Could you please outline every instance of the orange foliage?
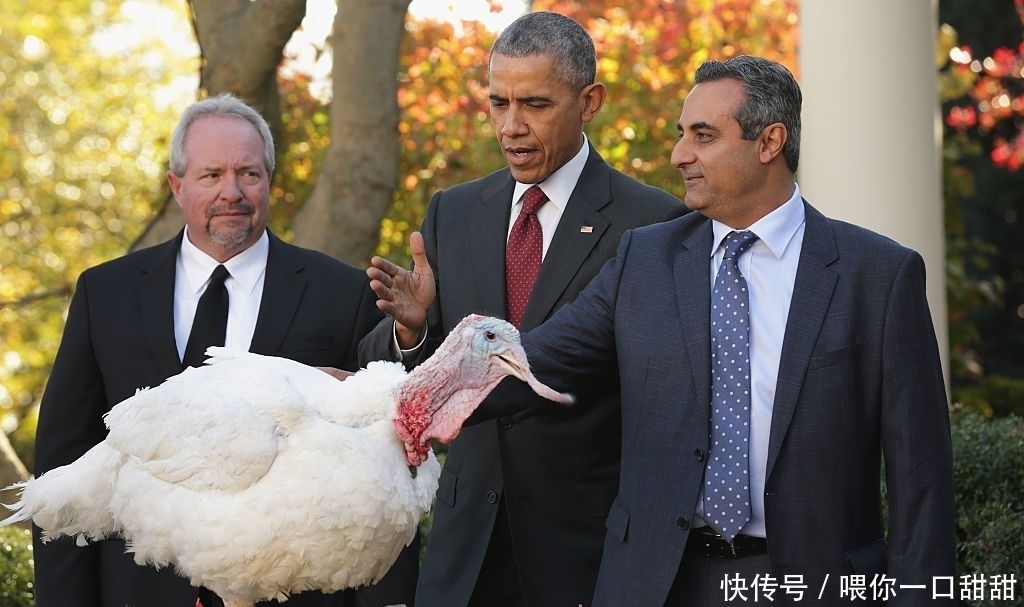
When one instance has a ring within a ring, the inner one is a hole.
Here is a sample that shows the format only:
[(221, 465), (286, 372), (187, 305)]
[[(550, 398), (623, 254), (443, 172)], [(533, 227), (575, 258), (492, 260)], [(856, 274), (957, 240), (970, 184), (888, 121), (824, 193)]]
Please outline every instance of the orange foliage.
[[(605, 108), (587, 129), (588, 137), (610, 164), (633, 176), (681, 195), (680, 179), (667, 160), (676, 137), (675, 124), (695, 68), (707, 58), (725, 58), (742, 53), (766, 55), (796, 70), (798, 12), (796, 0), (632, 0), (627, 9), (610, 0), (533, 0), (533, 10), (552, 10), (575, 18), (593, 35), (599, 58), (598, 77), (610, 90)], [(418, 228), (430, 196), (439, 189), (478, 177), (504, 166), (488, 116), (487, 89), (487, 55), (496, 35), (477, 22), (465, 21), (458, 25), (408, 17), (401, 62), (398, 99), (402, 114), (398, 128), (402, 156), (399, 183), (392, 209), (383, 222), (378, 254), (406, 263), (408, 232)], [(315, 155), (300, 154), (291, 144), (288, 154), (302, 166), (304, 175), (316, 175)], [(306, 140), (314, 148), (326, 142), (326, 130), (306, 126), (297, 141)], [(291, 92), (305, 111), (314, 112), (300, 86)], [(495, 11), (500, 1), (487, 0)], [(290, 187), (303, 187), (303, 183), (292, 181)]]
[[(1015, 49), (1003, 47), (997, 48), (987, 57), (977, 57), (968, 45), (957, 45), (955, 32), (945, 26), (940, 31), (940, 50), (949, 54), (940, 74), (941, 96), (945, 104), (945, 122), (951, 135), (974, 135), (981, 141), (994, 165), (1015, 172), (1024, 166), (1024, 130), (1019, 126), (1024, 114), (1024, 42)], [(1024, 0), (1014, 0), (1023, 25), (1024, 23)]]

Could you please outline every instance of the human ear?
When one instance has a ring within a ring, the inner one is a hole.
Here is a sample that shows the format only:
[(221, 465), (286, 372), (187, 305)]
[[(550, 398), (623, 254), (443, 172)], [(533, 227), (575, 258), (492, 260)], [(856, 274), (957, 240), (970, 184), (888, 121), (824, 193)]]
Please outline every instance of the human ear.
[(788, 132), (785, 126), (781, 123), (772, 123), (763, 130), (759, 139), (759, 157), (762, 163), (766, 164), (782, 154), (783, 147), (788, 139)]
[(581, 111), (581, 118), (584, 123), (588, 123), (597, 115), (604, 103), (607, 93), (605, 86), (602, 83), (596, 82), (582, 89), (580, 97), (583, 101), (583, 105)]

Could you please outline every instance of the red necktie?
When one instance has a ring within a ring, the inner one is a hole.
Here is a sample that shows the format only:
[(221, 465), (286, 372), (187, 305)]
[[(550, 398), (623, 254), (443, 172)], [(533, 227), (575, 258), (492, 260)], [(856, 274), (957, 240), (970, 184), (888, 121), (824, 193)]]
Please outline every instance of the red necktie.
[(543, 241), (542, 229), (536, 214), (539, 207), (549, 199), (538, 186), (534, 185), (525, 192), (521, 211), (509, 235), (506, 252), (506, 287), (508, 319), (514, 326), (519, 327), (542, 261)]

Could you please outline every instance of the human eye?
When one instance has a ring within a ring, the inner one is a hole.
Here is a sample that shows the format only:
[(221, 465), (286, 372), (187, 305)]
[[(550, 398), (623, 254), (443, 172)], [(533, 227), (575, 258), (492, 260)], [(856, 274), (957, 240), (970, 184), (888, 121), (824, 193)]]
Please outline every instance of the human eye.
[(262, 172), (258, 170), (254, 169), (251, 169), (242, 171), (241, 176), (244, 183), (250, 184), (254, 184), (259, 182), (262, 178)]
[(711, 141), (715, 138), (712, 132), (706, 131), (697, 131), (695, 134), (694, 139), (698, 142), (706, 143)]

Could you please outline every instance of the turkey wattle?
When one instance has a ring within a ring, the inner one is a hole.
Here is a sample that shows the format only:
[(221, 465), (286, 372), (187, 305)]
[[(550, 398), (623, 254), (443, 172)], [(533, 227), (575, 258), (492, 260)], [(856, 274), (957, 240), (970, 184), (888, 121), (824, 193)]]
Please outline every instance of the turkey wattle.
[(189, 369), (116, 405), (105, 417), (109, 436), (74, 462), (17, 485), (21, 497), (1, 526), (30, 518), (44, 531), (44, 539), (74, 535), (80, 544), (116, 535), (124, 538), (137, 563), (173, 567), (194, 585), (208, 587), (233, 607), (313, 589), (330, 592), (376, 582), (386, 573), (429, 509), (437, 488), (440, 466), (430, 448), (430, 440), (452, 441), (462, 424), (500, 380), (510, 375), (524, 380), (542, 397), (567, 404), (573, 399), (542, 384), (531, 375), (516, 329), (504, 320), (473, 315), (462, 320), (432, 357), (408, 373), (400, 363), (375, 361), (342, 382), (317, 369), (290, 360), (213, 347), (207, 366)]

